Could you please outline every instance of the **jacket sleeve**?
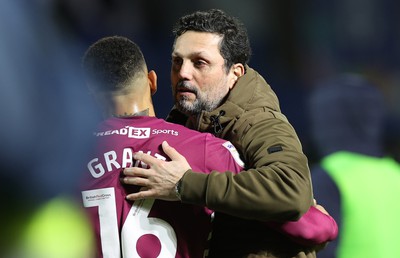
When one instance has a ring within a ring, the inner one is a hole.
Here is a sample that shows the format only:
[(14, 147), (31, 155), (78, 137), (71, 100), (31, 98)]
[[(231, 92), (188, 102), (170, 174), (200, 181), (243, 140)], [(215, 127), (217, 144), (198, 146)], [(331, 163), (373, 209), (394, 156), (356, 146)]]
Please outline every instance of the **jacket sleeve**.
[(242, 116), (231, 131), (231, 135), (227, 137), (243, 155), (245, 163), (251, 168), (238, 174), (227, 171), (223, 173), (213, 172), (209, 174), (197, 174), (193, 171), (188, 171), (183, 178), (181, 197), (183, 202), (201, 205), (205, 205), (210, 209), (243, 218), (265, 221), (283, 221), (298, 220), (312, 205), (313, 201), (310, 175), (307, 158), (303, 153), (300, 142), (292, 126), (280, 112), (262, 111), (255, 114), (249, 114), (247, 118)]

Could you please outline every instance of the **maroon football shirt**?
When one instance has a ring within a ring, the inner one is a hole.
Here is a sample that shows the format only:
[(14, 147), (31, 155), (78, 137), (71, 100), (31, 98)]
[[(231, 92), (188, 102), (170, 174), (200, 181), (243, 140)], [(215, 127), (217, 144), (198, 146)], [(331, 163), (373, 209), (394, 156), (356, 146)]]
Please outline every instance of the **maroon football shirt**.
[(89, 215), (96, 233), (98, 257), (110, 258), (121, 257), (127, 258), (138, 257), (202, 257), (207, 245), (207, 239), (211, 229), (211, 211), (203, 207), (159, 200), (142, 200), (131, 202), (124, 199), (127, 193), (138, 190), (138, 188), (125, 186), (120, 183), (121, 172), (123, 168), (134, 166), (146, 167), (147, 165), (140, 162), (133, 161), (132, 154), (141, 151), (161, 159), (167, 159), (161, 148), (161, 143), (165, 140), (186, 158), (194, 171), (200, 171), (208, 173), (213, 170), (239, 172), (243, 169), (243, 163), (233, 145), (225, 140), (217, 138), (210, 134), (200, 133), (176, 124), (169, 123), (161, 119), (150, 117), (139, 116), (130, 118), (111, 118), (100, 124), (98, 131), (94, 133), (97, 141), (95, 151), (88, 161), (82, 194), (83, 202)]

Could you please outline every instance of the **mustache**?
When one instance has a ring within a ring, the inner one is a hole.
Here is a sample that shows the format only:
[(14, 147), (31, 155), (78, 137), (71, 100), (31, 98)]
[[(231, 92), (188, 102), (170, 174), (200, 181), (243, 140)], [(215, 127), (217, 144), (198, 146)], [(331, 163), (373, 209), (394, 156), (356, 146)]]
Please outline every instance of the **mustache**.
[(192, 93), (197, 94), (197, 88), (189, 83), (188, 81), (181, 81), (177, 83), (176, 88), (176, 92), (183, 91), (185, 91), (194, 92)]

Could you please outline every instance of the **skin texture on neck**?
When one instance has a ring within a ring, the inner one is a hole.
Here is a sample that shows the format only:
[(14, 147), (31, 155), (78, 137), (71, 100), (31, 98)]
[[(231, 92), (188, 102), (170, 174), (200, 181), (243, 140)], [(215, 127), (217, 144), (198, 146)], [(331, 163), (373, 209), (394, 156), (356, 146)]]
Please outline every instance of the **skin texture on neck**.
[(106, 92), (98, 93), (96, 97), (104, 108), (103, 115), (105, 118), (112, 117), (125, 117), (141, 115), (151, 116), (155, 116), (154, 105), (153, 107), (152, 96), (156, 91), (157, 85), (155, 71), (151, 71), (148, 74), (143, 72), (143, 75), (128, 82), (123, 89), (111, 92)]
[(134, 113), (132, 114), (133, 113), (117, 114), (113, 114), (113, 117), (123, 118), (127, 118), (137, 116), (149, 116), (149, 109), (144, 109), (146, 110), (143, 110), (139, 112)]

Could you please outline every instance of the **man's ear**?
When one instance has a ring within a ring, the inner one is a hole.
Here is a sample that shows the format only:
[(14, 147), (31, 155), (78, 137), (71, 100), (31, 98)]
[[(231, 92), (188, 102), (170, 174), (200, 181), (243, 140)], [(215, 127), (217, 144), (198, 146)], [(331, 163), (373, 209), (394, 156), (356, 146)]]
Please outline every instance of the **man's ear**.
[(151, 91), (151, 95), (154, 95), (156, 93), (157, 89), (157, 75), (154, 70), (151, 70), (148, 74), (149, 84)]
[(244, 65), (240, 63), (237, 63), (232, 66), (233, 72), (238, 78), (242, 76), (243, 74), (244, 76), (245, 70)]
[(232, 81), (230, 89), (232, 89), (235, 85), (239, 77), (240, 77), (245, 74), (245, 69), (243, 65), (244, 64), (239, 63), (235, 63), (231, 68), (232, 78), (231, 76), (233, 83)]

